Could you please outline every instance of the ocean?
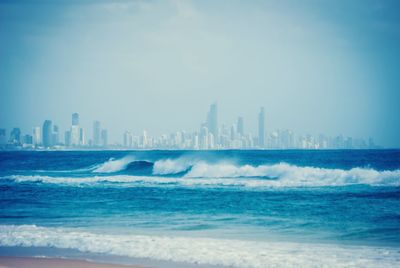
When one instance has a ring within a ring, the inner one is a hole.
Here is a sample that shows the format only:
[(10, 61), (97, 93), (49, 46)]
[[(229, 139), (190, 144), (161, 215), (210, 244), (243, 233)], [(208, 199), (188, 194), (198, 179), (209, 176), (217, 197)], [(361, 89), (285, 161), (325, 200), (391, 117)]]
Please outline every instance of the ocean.
[(400, 267), (400, 150), (291, 150), (281, 151), (259, 150), (191, 151), (157, 151), (32, 151), (0, 152), (0, 255), (25, 254), (69, 256), (74, 252), (87, 257), (106, 256), (115, 261), (166, 267)]

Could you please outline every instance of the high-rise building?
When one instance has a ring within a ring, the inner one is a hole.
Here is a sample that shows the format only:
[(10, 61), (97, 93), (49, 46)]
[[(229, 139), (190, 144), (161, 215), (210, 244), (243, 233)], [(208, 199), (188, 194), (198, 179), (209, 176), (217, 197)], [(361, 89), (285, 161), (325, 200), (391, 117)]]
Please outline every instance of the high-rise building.
[(70, 132), (71, 138), (71, 146), (79, 146), (80, 144), (80, 129), (78, 125), (72, 125), (71, 128)]
[(82, 147), (83, 146), (86, 145), (86, 141), (85, 132), (83, 128), (80, 128), (79, 143)]
[(218, 128), (218, 113), (217, 104), (215, 101), (210, 107), (210, 109), (208, 113), (207, 118), (206, 126), (209, 132), (213, 134), (215, 143), (218, 143), (218, 135), (219, 137)]
[(244, 124), (243, 117), (238, 117), (237, 122), (237, 132), (240, 136), (244, 136)]
[(41, 134), (41, 128), (39, 127), (34, 127), (33, 130), (33, 145), (38, 146), (40, 145), (42, 141)]
[(53, 130), (52, 121), (50, 120), (45, 120), (43, 124), (42, 130), (43, 140), (43, 146), (47, 148), (53, 146), (53, 140), (52, 142), (53, 136)]
[(133, 136), (132, 136), (131, 132), (127, 131), (125, 131), (124, 136), (124, 147), (130, 148), (131, 147), (132, 147), (133, 140)]
[(77, 113), (73, 113), (72, 116), (72, 126), (78, 126), (79, 124), (79, 114)]
[(64, 140), (65, 138), (65, 145), (66, 147), (70, 147), (71, 145), (71, 133), (68, 129), (66, 132), (65, 130)]
[(258, 117), (258, 146), (261, 148), (265, 147), (265, 116), (264, 107), (261, 107)]
[(6, 129), (0, 129), (0, 146), (3, 145), (7, 144), (6, 143)]
[(200, 142), (200, 149), (201, 149), (205, 150), (209, 148), (209, 132), (208, 128), (204, 125), (203, 125), (200, 130), (200, 138), (199, 136)]
[(144, 130), (142, 135), (140, 139), (141, 146), (142, 148), (146, 148), (148, 146), (148, 142), (147, 131)]
[(106, 129), (103, 129), (101, 132), (101, 146), (106, 147), (108, 146), (108, 133)]
[(101, 144), (101, 126), (99, 121), (94, 121), (93, 126), (93, 145), (96, 146), (100, 146)]
[(17, 145), (21, 144), (21, 133), (20, 128), (13, 128), (10, 134), (9, 144), (10, 143), (16, 145)]
[(56, 125), (54, 125), (53, 130), (52, 137), (52, 141), (53, 145), (55, 145), (59, 144), (59, 127)]
[(32, 145), (33, 143), (33, 137), (31, 135), (27, 134), (25, 135), (24, 136), (23, 143), (27, 145)]

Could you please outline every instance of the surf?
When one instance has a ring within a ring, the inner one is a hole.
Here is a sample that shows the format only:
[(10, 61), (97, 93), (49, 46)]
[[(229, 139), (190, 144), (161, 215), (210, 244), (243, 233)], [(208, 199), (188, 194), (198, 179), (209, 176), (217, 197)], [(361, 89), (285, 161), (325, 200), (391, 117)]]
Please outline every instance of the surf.
[(53, 227), (44, 227), (33, 225), (0, 225), (0, 246), (12, 247), (18, 246), (27, 247), (53, 247), (63, 249), (74, 249), (83, 252), (97, 253), (140, 258), (147, 258), (156, 260), (207, 265), (217, 265), (227, 267), (238, 267), (259, 268), (268, 266), (275, 267), (297, 267), (301, 266), (312, 267), (323, 258), (325, 266), (336, 267), (360, 266), (367, 267), (396, 267), (400, 258), (400, 254), (396, 248), (365, 246), (350, 246), (329, 244), (313, 244), (289, 242), (265, 241), (258, 241), (216, 238), (144, 235), (125, 234), (121, 235), (104, 232), (98, 233), (80, 229)]

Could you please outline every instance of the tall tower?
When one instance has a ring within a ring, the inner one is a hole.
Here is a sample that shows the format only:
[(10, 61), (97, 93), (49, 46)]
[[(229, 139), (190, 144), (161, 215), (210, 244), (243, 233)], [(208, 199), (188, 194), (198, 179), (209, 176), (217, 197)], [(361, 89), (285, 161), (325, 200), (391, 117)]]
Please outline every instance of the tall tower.
[(52, 147), (53, 145), (53, 140), (52, 142), (53, 136), (53, 130), (52, 121), (50, 120), (45, 120), (43, 124), (42, 130), (43, 142), (43, 146), (46, 147)]
[(99, 121), (94, 121), (93, 126), (93, 145), (96, 146), (100, 146), (101, 144), (101, 126)]
[(41, 134), (41, 128), (39, 127), (34, 127), (33, 130), (33, 144), (36, 146), (40, 145), (42, 141)]
[(72, 126), (78, 126), (79, 124), (79, 114), (77, 113), (73, 113), (72, 116)]
[(209, 132), (213, 134), (215, 143), (218, 144), (218, 113), (217, 104), (215, 101), (210, 107), (210, 109), (207, 116), (207, 125), (206, 123)]
[(258, 144), (260, 148), (264, 148), (265, 146), (265, 116), (264, 107), (261, 107), (258, 117)]

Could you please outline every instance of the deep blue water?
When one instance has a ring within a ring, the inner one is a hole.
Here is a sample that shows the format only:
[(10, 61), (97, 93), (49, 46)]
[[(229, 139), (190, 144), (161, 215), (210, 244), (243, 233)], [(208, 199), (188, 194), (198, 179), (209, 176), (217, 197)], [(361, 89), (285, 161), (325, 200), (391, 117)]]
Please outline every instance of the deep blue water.
[[(54, 230), (64, 233), (73, 231), (115, 237), (132, 235), (132, 257), (153, 257), (137, 250), (143, 246), (135, 240), (137, 235), (177, 238), (211, 238), (220, 241), (232, 240), (239, 241), (303, 243), (307, 244), (348, 245), (375, 247), (390, 247), (399, 253), (400, 243), (400, 150), (300, 151), (288, 151), (119, 151), (98, 151), (0, 152), (0, 245), (5, 246), (38, 246), (65, 247), (51, 240)], [(206, 263), (236, 265), (236, 263), (219, 262), (217, 257), (202, 255)], [(238, 266), (257, 267), (256, 256)], [(193, 259), (175, 256), (164, 259), (192, 262)], [(106, 253), (125, 255), (116, 245)], [(82, 243), (89, 243), (85, 250), (97, 252), (90, 243), (82, 238)], [(80, 248), (69, 243), (66, 248)], [(161, 246), (172, 247), (169, 243), (163, 242)], [(43, 235), (50, 237), (43, 243)], [(388, 264), (397, 263), (398, 258), (395, 254), (395, 261)], [(193, 240), (193, 244), (197, 243), (202, 240)]]

